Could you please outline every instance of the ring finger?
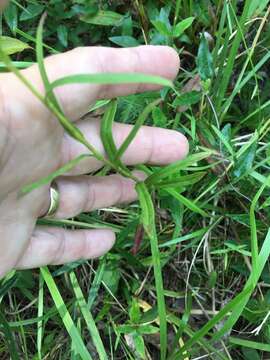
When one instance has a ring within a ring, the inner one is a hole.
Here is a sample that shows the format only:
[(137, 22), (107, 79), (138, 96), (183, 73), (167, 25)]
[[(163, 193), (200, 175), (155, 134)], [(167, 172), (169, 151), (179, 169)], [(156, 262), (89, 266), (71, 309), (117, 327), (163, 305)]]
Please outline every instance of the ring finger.
[[(133, 180), (125, 178), (119, 175), (113, 175), (101, 177), (83, 175), (85, 176), (65, 177), (59, 178), (56, 182), (59, 194), (59, 205), (54, 217), (57, 218), (71, 218), (83, 212), (89, 212), (100, 208), (122, 203), (126, 203), (134, 201), (137, 197), (135, 189), (135, 184)], [(143, 174), (139, 172), (133, 173), (138, 177), (142, 179), (145, 178)], [(49, 208), (49, 202), (46, 206)]]

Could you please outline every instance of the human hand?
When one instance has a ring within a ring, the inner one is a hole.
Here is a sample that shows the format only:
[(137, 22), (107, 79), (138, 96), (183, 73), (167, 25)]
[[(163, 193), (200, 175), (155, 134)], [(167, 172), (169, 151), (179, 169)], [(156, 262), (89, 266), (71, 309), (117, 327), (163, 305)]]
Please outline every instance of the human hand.
[[(20, 189), (24, 186), (46, 176), (86, 151), (85, 147), (68, 136), (56, 119), (40, 101), (11, 73), (0, 74), (0, 249), (0, 278), (8, 271), (14, 268), (20, 269), (37, 267), (48, 264), (59, 264), (84, 258), (88, 259), (102, 255), (112, 247), (115, 237), (111, 230), (81, 230), (73, 231), (60, 228), (36, 226), (36, 219), (46, 213), (49, 206), (49, 185), (38, 188), (24, 196), (19, 196)], [(156, 46), (142, 46), (129, 49), (116, 49), (97, 47), (78, 48), (64, 54), (52, 56), (46, 59), (46, 68), (51, 81), (65, 76), (79, 73), (122, 72), (141, 72), (165, 77), (174, 80), (179, 68), (179, 57), (171, 48)], [(102, 207), (135, 200), (136, 194), (133, 181), (117, 175), (98, 177), (84, 175), (100, 168), (103, 164), (91, 157), (82, 161), (69, 173), (56, 180), (61, 198), (55, 218), (67, 218)], [(80, 128), (89, 142), (105, 155), (100, 136), (100, 120), (96, 119), (79, 120), (87, 111), (89, 105), (98, 99), (111, 98), (122, 95), (156, 89), (156, 86), (139, 84), (110, 86), (73, 84), (57, 88), (55, 94), (61, 103), (66, 115)], [(185, 157), (188, 151), (187, 139), (176, 131), (146, 127), (142, 127), (122, 158), (123, 162), (128, 165), (147, 163), (158, 165), (164, 165)], [(36, 65), (23, 71), (23, 75), (42, 93), (45, 91)], [(115, 123), (113, 130), (115, 142), (119, 147), (131, 129), (130, 125)]]

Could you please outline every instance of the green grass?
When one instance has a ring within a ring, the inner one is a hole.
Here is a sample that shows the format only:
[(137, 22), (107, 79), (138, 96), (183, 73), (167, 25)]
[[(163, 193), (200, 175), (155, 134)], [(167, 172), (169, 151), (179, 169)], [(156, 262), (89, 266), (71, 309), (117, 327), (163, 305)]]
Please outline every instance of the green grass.
[[(11, 60), (0, 50), (1, 60), (0, 69), (14, 71), (36, 96), (53, 112), (68, 133), (86, 146), (85, 154), (48, 177), (23, 189), (26, 193), (69, 170), (91, 152), (106, 163), (103, 172), (118, 172), (137, 181), (138, 201), (129, 206), (120, 206), (80, 215), (71, 220), (41, 220), (43, 224), (75, 228), (113, 228), (117, 234), (117, 242), (111, 252), (99, 260), (85, 261), (32, 271), (13, 272), (0, 282), (0, 358), (25, 359), (171, 359), (260, 359), (269, 357), (270, 327), (270, 268), (269, 264), (270, 244), (270, 188), (269, 179), (270, 157), (269, 141), (270, 119), (269, 85), (270, 29), (268, 22), (270, 1), (179, 0), (167, 1), (101, 2), (100, 9), (94, 1), (43, 2), (39, 0), (13, 2), (1, 18), (1, 34), (23, 41), (29, 45), (18, 55), (13, 41), (10, 46)], [(44, 54), (60, 52), (75, 46), (89, 45), (89, 33), (93, 34), (91, 44), (130, 46), (147, 43), (172, 45), (181, 56), (181, 70), (174, 84), (157, 77), (105, 74), (72, 76), (49, 83), (43, 63)], [(107, 161), (85, 139), (82, 133), (66, 118), (53, 94), (53, 89), (60, 85), (77, 82), (118, 83), (138, 80), (154, 82), (168, 86), (160, 92), (127, 96), (110, 102), (98, 102), (92, 111), (104, 109), (101, 137), (108, 155)], [(190, 154), (187, 159), (162, 168), (146, 166), (137, 167), (149, 176), (143, 183), (138, 181), (120, 159), (142, 124), (177, 129), (190, 139)], [(43, 97), (17, 72), (37, 59), (47, 95)], [(119, 150), (116, 149), (111, 129), (114, 120), (136, 124)], [(135, 254), (131, 251), (135, 239), (141, 243)], [(45, 23), (39, 19), (45, 10), (48, 14)]]

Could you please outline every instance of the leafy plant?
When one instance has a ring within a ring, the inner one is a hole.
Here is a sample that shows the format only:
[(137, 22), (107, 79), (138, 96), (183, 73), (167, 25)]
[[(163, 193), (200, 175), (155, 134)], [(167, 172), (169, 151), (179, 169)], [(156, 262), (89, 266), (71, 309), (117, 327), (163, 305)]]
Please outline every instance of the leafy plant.
[[(10, 3), (3, 13), (0, 43), (1, 69), (13, 71), (50, 110), (70, 135), (85, 145), (85, 154), (49, 176), (22, 189), (26, 193), (68, 171), (86, 156), (94, 156), (106, 164), (102, 172), (115, 171), (135, 180), (139, 199), (135, 204), (81, 215), (69, 220), (42, 220), (48, 225), (82, 228), (109, 227), (117, 232), (118, 241), (114, 249), (101, 260), (68, 264), (53, 270), (42, 268), (38, 277), (36, 272), (10, 274), (0, 283), (0, 334), (5, 338), (0, 347), (1, 357), (24, 358), (115, 358), (119, 356), (131, 359), (140, 358), (185, 359), (203, 356), (212, 359), (256, 359), (267, 357), (269, 352), (269, 243), (269, 131), (270, 127), (269, 76), (269, 58), (270, 32), (268, 21), (270, 10), (268, 1), (186, 1), (122, 1), (116, 2), (33, 0)], [(49, 82), (43, 60), (44, 56), (77, 46), (98, 44), (125, 47), (145, 44), (172, 45), (181, 56), (181, 71), (175, 83), (152, 76), (125, 74), (81, 74)], [(160, 92), (135, 95), (98, 103), (90, 109), (102, 114), (101, 136), (107, 155), (106, 159), (91, 145), (63, 113), (54, 94), (55, 87), (76, 82), (111, 84), (140, 81), (160, 84), (167, 87)], [(150, 165), (136, 167), (148, 176), (142, 183), (120, 160), (143, 124), (177, 130), (189, 136), (191, 154), (186, 159), (162, 168)], [(33, 64), (35, 54), (46, 91), (46, 96), (37, 93), (18, 70)], [(114, 120), (135, 125), (133, 129), (117, 150), (112, 130)], [(46, 10), (47, 16), (44, 29), (40, 17)]]

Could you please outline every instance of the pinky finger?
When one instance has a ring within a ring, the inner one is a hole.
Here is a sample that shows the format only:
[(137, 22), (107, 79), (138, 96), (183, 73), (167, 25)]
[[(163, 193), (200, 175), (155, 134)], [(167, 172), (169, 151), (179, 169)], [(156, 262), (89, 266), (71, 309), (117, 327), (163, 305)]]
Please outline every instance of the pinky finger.
[(95, 258), (101, 256), (111, 249), (115, 241), (115, 234), (110, 230), (66, 230), (61, 228), (47, 227), (37, 227), (34, 232), (27, 248), (24, 254), (15, 267), (18, 269), (26, 269), (44, 266), (45, 265), (56, 265), (79, 260)]

